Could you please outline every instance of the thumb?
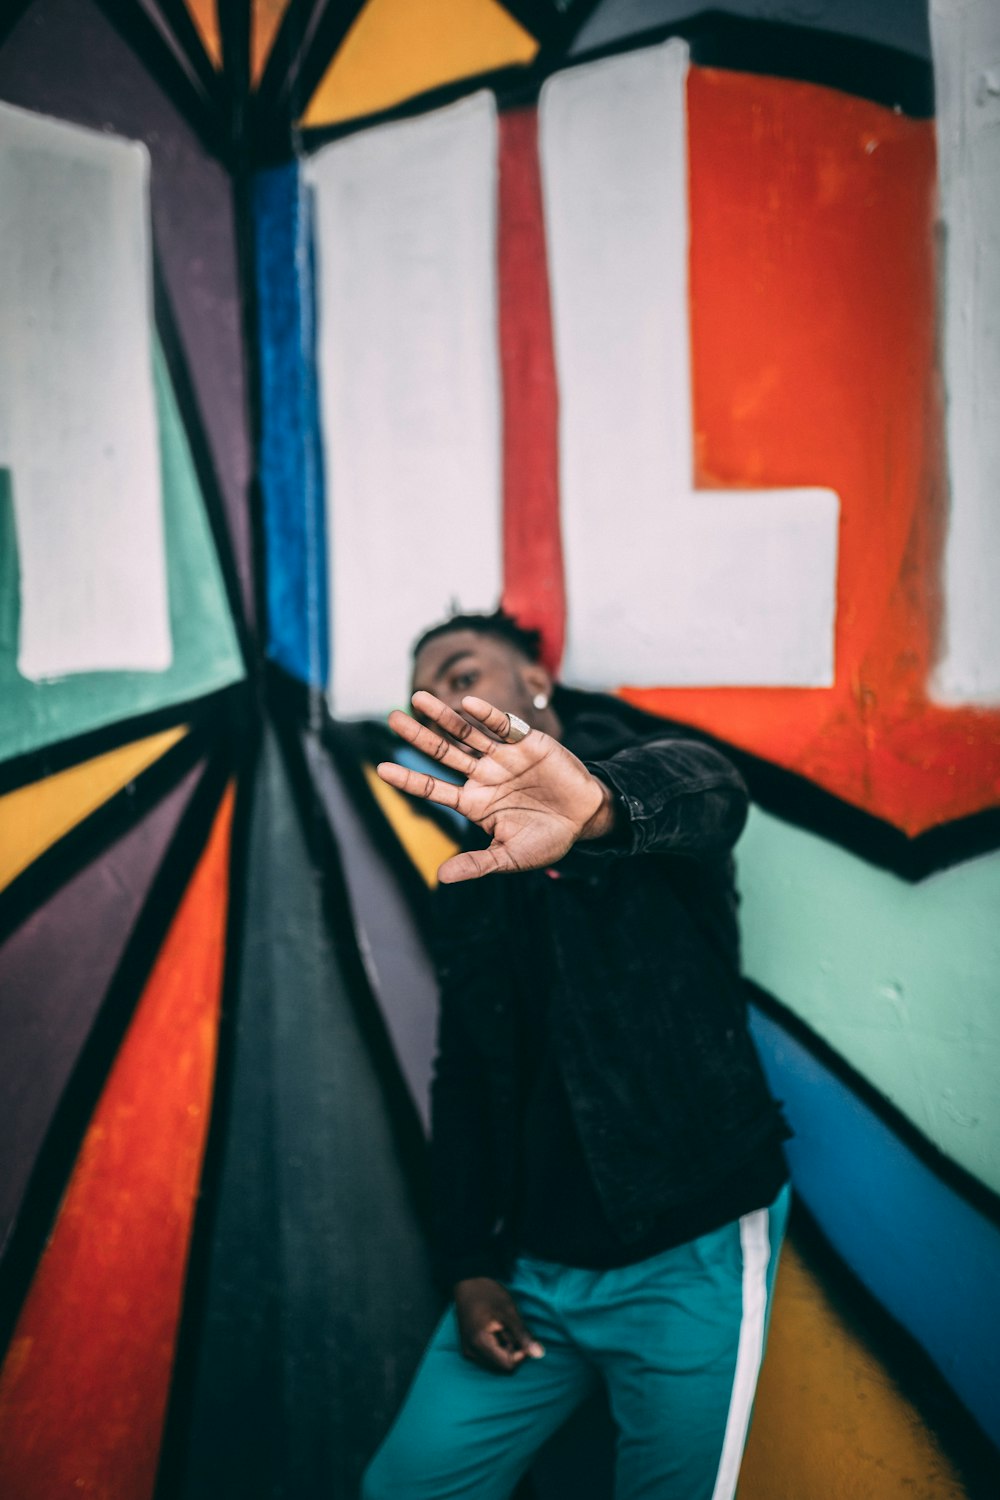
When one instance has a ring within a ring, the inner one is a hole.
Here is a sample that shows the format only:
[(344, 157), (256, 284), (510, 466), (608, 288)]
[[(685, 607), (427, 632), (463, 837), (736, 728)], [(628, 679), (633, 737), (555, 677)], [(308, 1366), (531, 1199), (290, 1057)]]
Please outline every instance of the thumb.
[(456, 883), (515, 868), (514, 863), (504, 852), (502, 846), (493, 843), (486, 849), (462, 852), (449, 858), (438, 869), (438, 879), (441, 884)]

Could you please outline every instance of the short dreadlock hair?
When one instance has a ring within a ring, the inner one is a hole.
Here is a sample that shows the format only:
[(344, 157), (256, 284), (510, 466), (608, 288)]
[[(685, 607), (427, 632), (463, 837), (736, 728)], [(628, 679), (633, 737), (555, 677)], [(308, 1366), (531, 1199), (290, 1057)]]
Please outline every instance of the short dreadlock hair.
[(426, 630), (417, 640), (411, 650), (414, 659), (428, 642), (444, 634), (465, 630), (497, 638), (512, 646), (530, 662), (536, 663), (541, 660), (542, 648), (542, 636), (539, 630), (526, 628), (520, 625), (514, 617), (501, 608), (490, 614), (458, 614)]

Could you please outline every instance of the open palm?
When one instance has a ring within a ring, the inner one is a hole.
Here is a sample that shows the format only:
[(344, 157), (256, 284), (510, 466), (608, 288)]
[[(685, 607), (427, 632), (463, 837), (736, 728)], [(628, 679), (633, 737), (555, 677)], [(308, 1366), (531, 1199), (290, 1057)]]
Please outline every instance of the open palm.
[(504, 742), (512, 727), (508, 714), (481, 698), (470, 696), (462, 699), (464, 717), (427, 691), (413, 694), (413, 707), (432, 724), (423, 724), (398, 709), (388, 717), (391, 728), (416, 748), (467, 778), (461, 786), (386, 761), (376, 768), (381, 779), (400, 790), (455, 809), (481, 827), (492, 838), (488, 849), (461, 853), (444, 862), (437, 874), (445, 884), (493, 873), (543, 868), (564, 856), (579, 838), (594, 838), (607, 831), (611, 822), (609, 792), (570, 751), (544, 732), (533, 729), (515, 745)]

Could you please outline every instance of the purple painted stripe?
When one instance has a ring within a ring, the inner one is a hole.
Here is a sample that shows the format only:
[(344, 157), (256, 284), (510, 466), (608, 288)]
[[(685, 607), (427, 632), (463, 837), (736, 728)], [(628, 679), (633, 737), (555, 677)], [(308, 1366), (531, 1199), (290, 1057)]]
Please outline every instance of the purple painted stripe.
[(0, 1161), (0, 1248), (4, 1245), (19, 1211), (28, 1181), (63, 1091), (98, 1014), (144, 900), (203, 768), (199, 765), (133, 829), (77, 875), (20, 926), (0, 949), (0, 1116), (4, 1123), (4, 1146)]

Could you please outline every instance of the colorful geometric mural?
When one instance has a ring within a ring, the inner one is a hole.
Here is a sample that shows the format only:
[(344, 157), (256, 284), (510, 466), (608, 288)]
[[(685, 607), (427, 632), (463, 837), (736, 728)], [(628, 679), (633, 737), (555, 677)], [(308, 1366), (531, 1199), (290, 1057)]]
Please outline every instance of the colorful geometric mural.
[[(867, 8), (826, 0), (790, 26), (785, 7), (733, 4), (693, 17), (675, 0), (384, 0), (210, 5), (197, 0), (17, 0), (0, 22), (0, 910), (0, 1491), (29, 1500), (93, 1491), (121, 1500), (350, 1493), (394, 1415), (440, 1308), (427, 1247), (426, 1127), (438, 997), (425, 941), (436, 868), (454, 845), (456, 823), (382, 784), (386, 711), (406, 698), (409, 640), (452, 608), (506, 606), (543, 633), (547, 663), (583, 691), (612, 691), (624, 715), (696, 725), (740, 765), (755, 803), (738, 855), (751, 1023), (766, 1070), (796, 1132), (788, 1151), (798, 1199), (740, 1492), (741, 1500), (992, 1496), (1000, 1483), (1000, 1321), (991, 1288), (1000, 1273), (998, 892), (1000, 850), (996, 438), (998, 432), (997, 13), (987, 0)], [(610, 1495), (610, 1425), (602, 1405), (587, 1407), (538, 1459), (529, 1487), (542, 1500)]]

